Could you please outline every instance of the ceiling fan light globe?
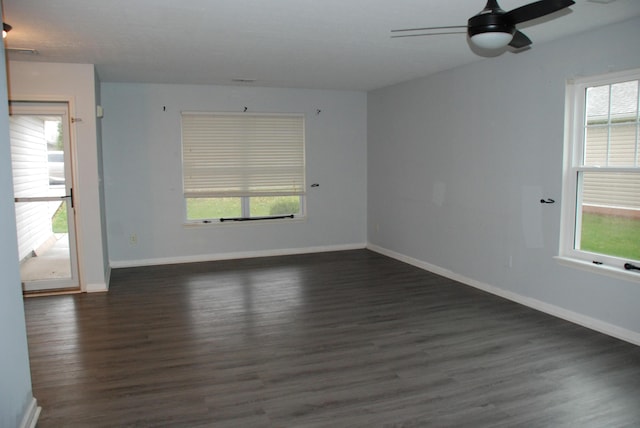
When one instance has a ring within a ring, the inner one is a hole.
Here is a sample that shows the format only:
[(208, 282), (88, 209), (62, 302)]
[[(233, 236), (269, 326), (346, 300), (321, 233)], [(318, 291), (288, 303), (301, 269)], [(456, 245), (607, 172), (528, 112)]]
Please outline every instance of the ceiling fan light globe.
[(471, 42), (479, 48), (495, 50), (496, 49), (500, 49), (506, 47), (510, 43), (513, 38), (513, 34), (505, 32), (482, 32), (474, 35), (470, 37)]
[(3, 22), (3, 30), (2, 35), (3, 39), (7, 37), (8, 32), (12, 29), (12, 26), (8, 24)]

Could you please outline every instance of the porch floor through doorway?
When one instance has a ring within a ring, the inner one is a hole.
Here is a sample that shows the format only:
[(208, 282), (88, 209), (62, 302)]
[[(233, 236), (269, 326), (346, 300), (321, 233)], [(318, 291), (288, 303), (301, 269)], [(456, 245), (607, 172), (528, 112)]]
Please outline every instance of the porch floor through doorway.
[(71, 272), (69, 254), (69, 235), (66, 233), (54, 233), (55, 240), (51, 246), (38, 255), (34, 255), (23, 262), (20, 266), (22, 282), (44, 279), (50, 279), (71, 278)]

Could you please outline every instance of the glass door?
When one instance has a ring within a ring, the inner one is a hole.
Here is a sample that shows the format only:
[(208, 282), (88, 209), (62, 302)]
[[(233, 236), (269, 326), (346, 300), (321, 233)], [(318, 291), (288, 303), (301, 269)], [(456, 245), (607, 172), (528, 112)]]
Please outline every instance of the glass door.
[(77, 250), (75, 235), (75, 210), (73, 198), (73, 178), (68, 103), (58, 103), (10, 102), (10, 136), (18, 244), (23, 291), (27, 293), (60, 290), (79, 289)]

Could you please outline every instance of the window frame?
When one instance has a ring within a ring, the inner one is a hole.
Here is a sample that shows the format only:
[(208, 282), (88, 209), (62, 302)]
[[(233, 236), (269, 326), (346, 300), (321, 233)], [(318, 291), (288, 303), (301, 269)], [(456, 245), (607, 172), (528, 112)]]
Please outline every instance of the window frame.
[(587, 88), (591, 87), (616, 84), (632, 80), (640, 80), (640, 68), (621, 72), (616, 72), (570, 80), (566, 84), (564, 155), (560, 234), (560, 244), (558, 260), (566, 264), (626, 279), (632, 279), (640, 282), (640, 274), (624, 269), (624, 263), (638, 263), (634, 260), (576, 249), (575, 245), (581, 229), (582, 216), (578, 212), (578, 207), (582, 207), (582, 192), (579, 174), (586, 172), (597, 172), (640, 173), (640, 167), (609, 167), (587, 166), (583, 165), (583, 160), (585, 145), (585, 112), (587, 99), (586, 94)]
[[(186, 110), (181, 112), (181, 177), (183, 185), (182, 191), (183, 209), (183, 220), (186, 225), (198, 225), (252, 223), (261, 223), (260, 219), (271, 223), (281, 221), (290, 222), (294, 220), (306, 219), (307, 212), (306, 203), (306, 145), (307, 141), (306, 128), (306, 115), (302, 113), (279, 113), (257, 112), (246, 113), (248, 116), (265, 118), (272, 117), (295, 118), (301, 119), (302, 130), (301, 139), (302, 173), (301, 192), (289, 195), (278, 193), (263, 193), (247, 195), (231, 193), (219, 196), (209, 195), (195, 196), (191, 194), (187, 195), (185, 188), (185, 162), (184, 158), (185, 142), (184, 119), (185, 115), (221, 117), (227, 116), (234, 117), (242, 117), (244, 112), (198, 111)], [(241, 217), (217, 217), (192, 219), (188, 218), (188, 199), (213, 199), (224, 198), (236, 198), (240, 200)], [(299, 212), (286, 215), (251, 216), (251, 198), (258, 197), (277, 197), (280, 196), (295, 196), (299, 198)]]

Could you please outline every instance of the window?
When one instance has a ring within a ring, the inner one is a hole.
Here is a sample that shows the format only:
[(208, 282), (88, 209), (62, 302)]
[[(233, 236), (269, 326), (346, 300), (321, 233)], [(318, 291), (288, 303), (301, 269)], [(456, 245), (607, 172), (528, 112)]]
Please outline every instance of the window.
[(567, 90), (568, 123), (565, 156), (564, 191), (561, 256), (616, 268), (640, 264), (640, 151), (639, 93), (640, 70), (582, 79), (569, 84)]
[(304, 145), (304, 117), (300, 115), (284, 115), (241, 113), (186, 113), (182, 113), (182, 134), (183, 188), (186, 210), (186, 218), (188, 222), (237, 221), (296, 217), (304, 214), (305, 176)]

